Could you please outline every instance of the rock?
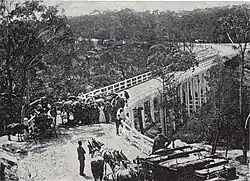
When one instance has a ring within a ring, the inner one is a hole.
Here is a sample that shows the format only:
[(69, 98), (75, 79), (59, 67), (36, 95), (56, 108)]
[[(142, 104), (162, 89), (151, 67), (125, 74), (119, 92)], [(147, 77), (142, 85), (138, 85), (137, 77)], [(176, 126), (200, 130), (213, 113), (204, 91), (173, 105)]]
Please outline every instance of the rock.
[(17, 152), (18, 153), (26, 155), (28, 154), (28, 151), (25, 149), (21, 149), (17, 150)]
[(5, 168), (7, 167), (7, 163), (6, 165), (0, 158), (0, 180), (5, 180)]
[(12, 181), (16, 181), (18, 180), (17, 171), (18, 166), (16, 162), (14, 162), (12, 158), (12, 160), (9, 160), (9, 159), (5, 157), (6, 158), (0, 158), (0, 178), (1, 180), (10, 181), (10, 180)]
[(0, 152), (0, 160), (1, 160), (7, 164), (9, 164), (11, 166), (17, 165), (17, 160), (15, 156), (14, 158), (14, 156), (9, 154), (8, 152), (4, 152), (2, 149)]
[(16, 153), (25, 154), (25, 155), (29, 153), (28, 152), (27, 149), (21, 148), (19, 147), (21, 146), (17, 146), (12, 144), (3, 144), (2, 147), (2, 149), (8, 152), (12, 153)]

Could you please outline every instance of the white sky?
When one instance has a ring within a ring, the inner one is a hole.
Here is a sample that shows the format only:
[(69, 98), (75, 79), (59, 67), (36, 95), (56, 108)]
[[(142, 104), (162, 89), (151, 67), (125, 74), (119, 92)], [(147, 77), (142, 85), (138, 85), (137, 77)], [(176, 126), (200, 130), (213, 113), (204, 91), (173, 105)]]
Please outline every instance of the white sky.
[(133, 1), (129, 0), (125, 1), (119, 1), (115, 0), (111, 1), (103, 0), (102, 1), (92, 0), (43, 0), (44, 3), (48, 5), (59, 5), (59, 7), (64, 9), (67, 16), (76, 16), (88, 14), (92, 12), (96, 9), (97, 10), (115, 10), (115, 9), (119, 10), (127, 7), (128, 8), (134, 9), (135, 11), (156, 10), (161, 10), (159, 11), (168, 10), (176, 11), (185, 10), (192, 10), (196, 8), (208, 8), (210, 7), (221, 6), (239, 4), (250, 3), (249, 1), (158, 1), (154, 0), (148, 1)]

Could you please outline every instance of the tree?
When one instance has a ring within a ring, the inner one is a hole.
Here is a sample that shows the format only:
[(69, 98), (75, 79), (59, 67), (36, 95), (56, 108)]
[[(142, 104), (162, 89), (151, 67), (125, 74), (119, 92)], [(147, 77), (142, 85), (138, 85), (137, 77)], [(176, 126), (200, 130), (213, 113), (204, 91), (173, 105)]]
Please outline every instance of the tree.
[[(216, 148), (218, 145), (223, 146), (234, 148), (241, 148), (241, 140), (243, 133), (239, 117), (239, 96), (238, 98), (239, 90), (239, 85), (237, 68), (240, 57), (239, 56), (228, 60), (224, 63), (220, 60), (218, 60), (216, 65), (212, 66), (209, 70), (209, 76), (205, 77), (208, 83), (209, 89), (206, 96), (207, 98), (207, 102), (203, 104), (191, 118), (177, 134), (179, 138), (191, 143), (204, 141), (212, 145), (212, 153), (216, 153)], [(248, 109), (249, 103), (249, 99), (246, 99), (247, 110)], [(249, 93), (245, 92), (244, 97), (249, 97)]]
[[(45, 68), (50, 61), (55, 60), (55, 57), (59, 54), (61, 45), (65, 46), (69, 45), (68, 43), (71, 39), (70, 28), (66, 20), (66, 17), (60, 14), (56, 6), (46, 6), (41, 4), (37, 1), (27, 1), (23, 3), (18, 3), (12, 4), (5, 0), (1, 0), (0, 15), (1, 25), (0, 23), (1, 37), (0, 42), (1, 60), (3, 61), (4, 67), (3, 71), (5, 71), (8, 85), (6, 90), (8, 94), (9, 106), (9, 115), (12, 115), (11, 108), (14, 104), (11, 96), (14, 92), (18, 93), (17, 97), (21, 98), (26, 97), (25, 105), (29, 102), (30, 96), (30, 90), (31, 82), (36, 76), (37, 71), (45, 69)], [(13, 111), (20, 113), (20, 109)], [(16, 121), (17, 118), (13, 119)]]
[(210, 124), (212, 132), (216, 132), (211, 135), (213, 147), (212, 148), (212, 154), (216, 153), (216, 147), (220, 140), (227, 143), (227, 147), (231, 142), (235, 146), (237, 146), (237, 140), (239, 136), (237, 136), (243, 134), (240, 131), (239, 110), (238, 106), (239, 102), (238, 96), (238, 90), (239, 84), (237, 78), (237, 72), (234, 64), (238, 61), (238, 57), (231, 59), (224, 63), (220, 62), (214, 66), (210, 70), (210, 75), (207, 79), (209, 88), (210, 87), (209, 91), (207, 95), (208, 99), (206, 106), (208, 114), (204, 111), (200, 112), (201, 116), (200, 119), (207, 121), (209, 118), (212, 124)]
[[(148, 57), (147, 61), (148, 69), (152, 71), (154, 77), (158, 78), (160, 77), (163, 84), (163, 90), (161, 94), (161, 105), (163, 109), (163, 122), (165, 125), (165, 118), (170, 116), (170, 111), (168, 114), (165, 110), (177, 110), (176, 107), (182, 107), (178, 105), (180, 101), (173, 101), (177, 104), (166, 104), (172, 101), (176, 94), (174, 87), (176, 85), (174, 81), (179, 79), (175, 77), (175, 73), (180, 72), (182, 73), (198, 64), (198, 62), (193, 54), (182, 50), (174, 45), (170, 43), (168, 44), (159, 44), (151, 46), (149, 50)], [(166, 134), (166, 124), (163, 129)], [(178, 112), (174, 111), (177, 117)], [(168, 105), (171, 107), (166, 107)]]
[(243, 150), (244, 162), (246, 165), (247, 161), (247, 152), (248, 146), (247, 142), (248, 136), (248, 130), (244, 129), (244, 125), (247, 115), (244, 115), (243, 110), (244, 104), (243, 100), (244, 90), (244, 83), (245, 77), (246, 63), (247, 63), (245, 58), (247, 45), (249, 43), (250, 39), (250, 10), (248, 6), (247, 5), (243, 5), (241, 6), (235, 6), (231, 8), (229, 13), (226, 17), (221, 17), (218, 21), (218, 29), (219, 33), (217, 34), (222, 34), (227, 37), (229, 41), (233, 44), (234, 49), (238, 50), (239, 54), (240, 54), (239, 65), (239, 112), (241, 123), (242, 128), (244, 131), (243, 143), (242, 144)]

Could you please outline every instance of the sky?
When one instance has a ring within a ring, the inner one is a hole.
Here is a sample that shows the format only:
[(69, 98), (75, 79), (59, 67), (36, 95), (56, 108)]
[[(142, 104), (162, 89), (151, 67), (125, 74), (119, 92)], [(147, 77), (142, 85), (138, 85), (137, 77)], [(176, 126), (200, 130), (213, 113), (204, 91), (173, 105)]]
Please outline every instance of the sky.
[(158, 10), (162, 11), (167, 10), (175, 11), (186, 10), (192, 10), (198, 8), (202, 9), (205, 8), (209, 8), (217, 6), (235, 5), (239, 4), (250, 3), (246, 1), (158, 1), (154, 0), (148, 1), (133, 1), (129, 0), (125, 1), (120, 1), (116, 0), (110, 1), (104, 0), (100, 1), (94, 0), (42, 0), (47, 5), (59, 5), (60, 9), (64, 9), (67, 16), (76, 16), (89, 14), (95, 10), (115, 10), (115, 9), (119, 10), (125, 8), (130, 8), (136, 11), (140, 11), (151, 10), (149, 11)]
[(59, 7), (64, 9), (67, 16), (76, 16), (88, 14), (92, 12), (96, 9), (97, 10), (115, 10), (115, 9), (119, 10), (125, 8), (130, 8), (136, 10), (134, 11), (157, 10), (161, 10), (159, 11), (168, 10), (176, 11), (185, 10), (192, 10), (196, 8), (203, 8), (219, 6), (223, 6), (237, 4), (242, 4), (247, 2), (245, 1), (190, 1), (152, 1), (154, 0), (148, 1), (119, 1), (115, 0), (111, 1), (106, 1), (108, 0), (103, 1), (77, 0), (79, 1), (73, 0), (44, 0), (44, 3), (48, 5), (59, 5)]

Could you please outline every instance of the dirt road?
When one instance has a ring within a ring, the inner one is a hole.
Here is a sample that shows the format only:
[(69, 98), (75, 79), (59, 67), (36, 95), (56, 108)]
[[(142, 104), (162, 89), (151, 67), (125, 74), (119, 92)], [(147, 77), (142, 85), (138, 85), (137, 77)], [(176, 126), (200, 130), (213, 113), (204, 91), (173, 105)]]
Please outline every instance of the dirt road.
[(87, 145), (87, 141), (93, 137), (100, 141), (104, 143), (106, 147), (115, 149), (122, 150), (129, 159), (133, 160), (136, 156), (141, 155), (140, 151), (136, 148), (132, 146), (121, 136), (115, 136), (115, 126), (111, 124), (99, 124), (101, 125), (80, 126), (82, 127), (71, 128), (68, 130), (61, 130), (58, 139), (49, 141), (45, 143), (40, 143), (36, 144), (32, 143), (29, 147), (29, 151), (28, 155), (18, 161), (19, 168), (18, 171), (19, 179), (22, 181), (34, 180), (37, 181), (74, 181), (93, 180), (92, 174), (90, 168), (90, 155), (86, 154), (86, 166), (85, 170), (86, 176), (84, 177), (79, 176), (79, 164), (77, 158), (77, 143), (80, 139), (83, 143), (83, 147), (86, 151), (88, 153)]

